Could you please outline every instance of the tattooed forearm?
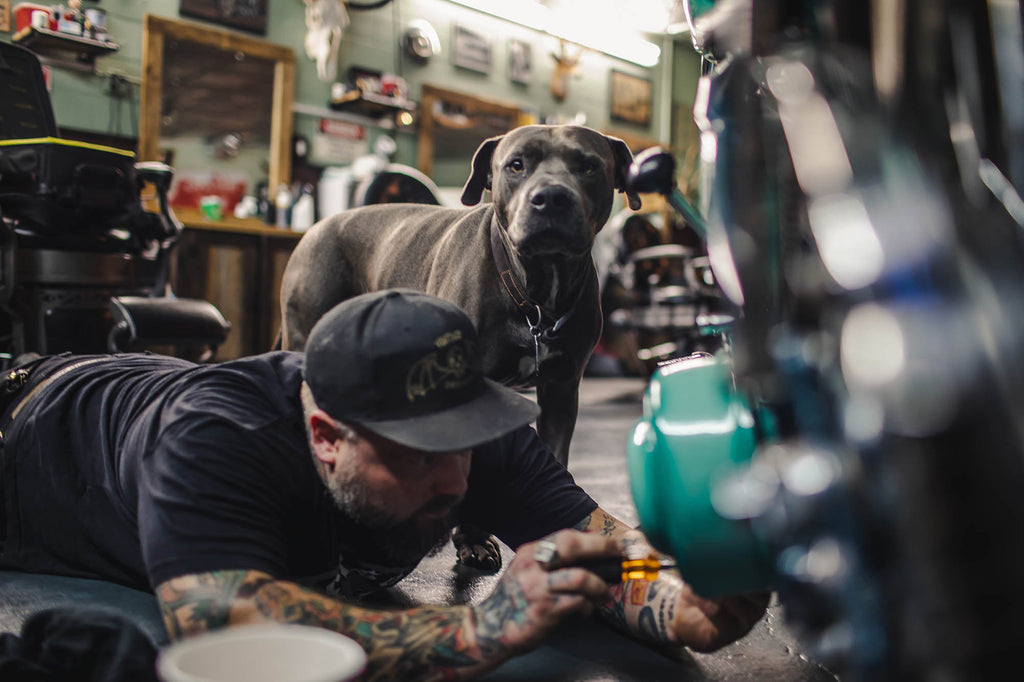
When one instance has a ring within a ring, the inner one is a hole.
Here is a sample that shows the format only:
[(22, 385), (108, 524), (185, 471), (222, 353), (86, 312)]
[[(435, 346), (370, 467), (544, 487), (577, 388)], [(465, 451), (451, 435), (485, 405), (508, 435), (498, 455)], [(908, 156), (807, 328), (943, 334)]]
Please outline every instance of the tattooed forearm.
[(158, 586), (156, 594), (166, 628), (172, 639), (202, 631), (225, 627), (229, 622), (231, 605), (238, 593), (245, 589), (254, 589), (245, 585), (246, 571), (223, 571), (193, 576), (186, 580), (174, 580), (165, 582)]
[(481, 663), (466, 639), (466, 627), (468, 623), (468, 607), (429, 607), (400, 611), (372, 611), (319, 596), (290, 583), (279, 582), (264, 588), (254, 597), (257, 608), (264, 617), (274, 621), (315, 625), (338, 631), (356, 640), (368, 653), (369, 661), (365, 678), (371, 680), (452, 678), (458, 669), (472, 667)]
[(624, 532), (630, 529), (625, 525), (618, 521), (615, 517), (599, 508), (591, 514), (589, 514), (572, 527), (576, 530), (587, 532), (599, 533), (606, 537)]
[(368, 666), (363, 680), (423, 679), (456, 679), (489, 662), (470, 636), (472, 617), (469, 607), (427, 607), (398, 611), (377, 611), (350, 605), (293, 584), (254, 571), (229, 571), (177, 578), (157, 586), (157, 594), (172, 640), (202, 630), (247, 622), (266, 621), (312, 625), (336, 631), (355, 639), (368, 653)]
[(600, 609), (602, 616), (613, 626), (653, 643), (671, 643), (675, 641), (672, 625), (682, 586), (681, 582), (677, 577), (663, 573), (656, 581), (632, 580), (612, 588), (613, 600)]

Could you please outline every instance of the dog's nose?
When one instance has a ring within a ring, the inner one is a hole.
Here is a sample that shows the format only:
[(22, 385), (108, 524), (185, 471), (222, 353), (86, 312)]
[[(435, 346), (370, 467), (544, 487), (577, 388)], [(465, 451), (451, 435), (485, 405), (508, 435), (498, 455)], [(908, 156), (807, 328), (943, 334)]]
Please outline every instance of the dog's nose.
[(562, 213), (567, 211), (571, 208), (572, 202), (572, 196), (567, 188), (556, 186), (551, 186), (540, 189), (533, 193), (530, 199), (531, 207), (540, 213), (545, 215)]

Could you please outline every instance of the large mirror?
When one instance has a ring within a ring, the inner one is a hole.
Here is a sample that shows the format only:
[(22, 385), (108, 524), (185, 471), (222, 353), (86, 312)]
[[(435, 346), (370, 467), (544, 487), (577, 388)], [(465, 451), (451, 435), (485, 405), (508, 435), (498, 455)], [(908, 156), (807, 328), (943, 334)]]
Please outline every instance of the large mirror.
[(513, 104), (489, 100), (442, 88), (425, 83), (421, 90), (417, 163), (417, 168), (441, 187), (461, 187), (469, 176), (472, 157), (478, 145), (486, 138), (502, 134), (525, 122), (523, 113), (519, 107)]
[(200, 24), (147, 15), (144, 20), (143, 49), (143, 81), (140, 99), (139, 160), (164, 160), (175, 168), (175, 209), (187, 216), (189, 208), (196, 208), (199, 195), (215, 194), (225, 199), (222, 208), (229, 216), (234, 203), (246, 194), (254, 194), (262, 182), (272, 189), (290, 180), (292, 132), (291, 106), (294, 88), (294, 51), (290, 48)]

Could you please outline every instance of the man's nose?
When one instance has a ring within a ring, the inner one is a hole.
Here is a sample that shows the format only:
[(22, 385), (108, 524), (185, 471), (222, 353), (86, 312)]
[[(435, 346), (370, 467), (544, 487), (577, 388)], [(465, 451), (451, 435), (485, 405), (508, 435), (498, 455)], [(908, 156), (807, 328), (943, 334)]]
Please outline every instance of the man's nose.
[(461, 453), (451, 453), (440, 455), (432, 472), (433, 478), (433, 492), (437, 495), (450, 495), (460, 497), (465, 494), (468, 487), (468, 479), (470, 456), (469, 451)]

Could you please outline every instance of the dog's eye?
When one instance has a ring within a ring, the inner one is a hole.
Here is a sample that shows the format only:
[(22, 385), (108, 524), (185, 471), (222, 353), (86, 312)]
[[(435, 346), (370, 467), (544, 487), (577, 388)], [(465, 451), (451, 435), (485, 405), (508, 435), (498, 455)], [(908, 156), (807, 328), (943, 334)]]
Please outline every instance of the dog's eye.
[(582, 175), (592, 175), (596, 173), (599, 168), (599, 164), (595, 162), (589, 161), (584, 161), (581, 165), (580, 170)]
[(517, 158), (510, 161), (507, 165), (508, 169), (515, 173), (520, 173), (525, 169), (525, 165), (522, 160)]

